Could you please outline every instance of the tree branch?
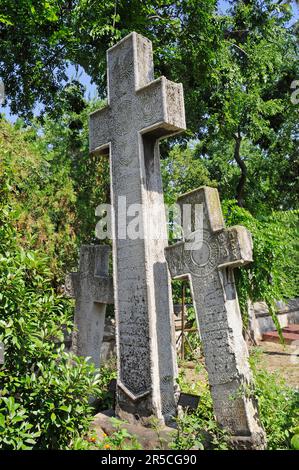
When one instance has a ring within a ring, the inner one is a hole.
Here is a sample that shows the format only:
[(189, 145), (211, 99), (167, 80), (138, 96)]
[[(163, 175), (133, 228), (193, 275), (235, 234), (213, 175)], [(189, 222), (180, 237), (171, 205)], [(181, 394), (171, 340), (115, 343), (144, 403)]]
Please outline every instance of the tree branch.
[(235, 43), (231, 43), (231, 47), (232, 46), (240, 50), (242, 53), (248, 57), (248, 55), (246, 51), (236, 44)]
[(242, 207), (244, 206), (243, 196), (245, 184), (247, 177), (247, 168), (245, 163), (242, 159), (240, 155), (240, 150), (242, 138), (239, 130), (238, 133), (234, 135), (235, 143), (234, 154), (234, 158), (239, 167), (241, 171), (241, 175), (237, 185), (236, 192), (236, 198), (239, 206)]

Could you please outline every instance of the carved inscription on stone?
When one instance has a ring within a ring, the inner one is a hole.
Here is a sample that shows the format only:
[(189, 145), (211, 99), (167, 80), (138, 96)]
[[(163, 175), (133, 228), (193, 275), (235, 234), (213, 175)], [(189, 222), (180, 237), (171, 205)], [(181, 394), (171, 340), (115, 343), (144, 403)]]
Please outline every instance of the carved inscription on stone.
[[(114, 210), (113, 229), (113, 254), (118, 366), (117, 412), (121, 415), (145, 417), (152, 415), (164, 419), (176, 413), (175, 393), (176, 361), (170, 280), (165, 258), (164, 249), (167, 243), (165, 214), (162, 210), (158, 220), (154, 218), (152, 206), (163, 206), (163, 195), (157, 142), (160, 138), (182, 131), (185, 127), (184, 107), (182, 86), (168, 81), (164, 76), (154, 81), (153, 57), (151, 41), (133, 32), (110, 49), (107, 54), (108, 70), (108, 106), (101, 111), (93, 113), (90, 120), (90, 151), (106, 153), (109, 148), (112, 180), (111, 185), (112, 202)], [(121, 206), (120, 197), (125, 197), (127, 206), (138, 204), (140, 208), (140, 233), (145, 236), (131, 240), (127, 232), (127, 225), (123, 225), (118, 218), (118, 211)], [(149, 230), (155, 223), (160, 225), (166, 236), (154, 241), (149, 235)], [(121, 238), (117, 236), (120, 231), (125, 235)]]

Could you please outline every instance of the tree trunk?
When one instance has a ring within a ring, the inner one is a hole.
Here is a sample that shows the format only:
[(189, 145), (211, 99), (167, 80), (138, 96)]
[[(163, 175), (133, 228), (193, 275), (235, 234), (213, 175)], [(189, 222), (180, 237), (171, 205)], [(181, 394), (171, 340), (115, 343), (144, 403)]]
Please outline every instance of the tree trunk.
[(241, 143), (242, 138), (239, 132), (234, 136), (235, 140), (234, 158), (238, 165), (241, 171), (240, 179), (239, 179), (236, 190), (236, 198), (239, 206), (242, 207), (244, 206), (243, 196), (245, 183), (246, 182), (247, 174), (247, 168), (245, 163), (242, 159), (240, 155), (240, 151)]

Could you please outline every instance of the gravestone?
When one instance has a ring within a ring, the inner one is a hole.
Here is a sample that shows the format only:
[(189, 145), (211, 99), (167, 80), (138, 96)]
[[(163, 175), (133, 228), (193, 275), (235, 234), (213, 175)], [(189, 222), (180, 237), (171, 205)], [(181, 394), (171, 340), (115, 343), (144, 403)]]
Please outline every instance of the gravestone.
[[(178, 199), (184, 221), (184, 211), (191, 210), (190, 223), (184, 227), (184, 241), (166, 248), (166, 257), (172, 278), (189, 278), (198, 323), (213, 402), (215, 415), (218, 422), (231, 433), (234, 444), (242, 448), (263, 448), (265, 440), (264, 433), (259, 422), (256, 401), (249, 395), (252, 385), (252, 378), (248, 362), (248, 350), (242, 334), (242, 322), (236, 290), (233, 269), (252, 261), (252, 243), (250, 233), (243, 226), (236, 226), (225, 229), (218, 193), (215, 188), (203, 187), (182, 196)], [(202, 213), (196, 212), (196, 208), (202, 207)]]
[(69, 274), (68, 296), (76, 298), (75, 316), (74, 320), (75, 326), (72, 339), (72, 351), (79, 356), (90, 357), (97, 368), (100, 364), (101, 347), (104, 333), (106, 305), (114, 303), (112, 278), (108, 275), (110, 247), (107, 245), (83, 245), (80, 250), (79, 272)]
[[(154, 415), (163, 421), (176, 413), (175, 392), (176, 363), (170, 279), (165, 258), (164, 249), (167, 244), (167, 238), (159, 157), (159, 139), (179, 132), (185, 129), (184, 103), (182, 85), (171, 82), (164, 77), (154, 80), (152, 44), (149, 40), (133, 32), (107, 51), (108, 75), (108, 106), (92, 114), (90, 120), (90, 152), (110, 155), (112, 214), (114, 283), (118, 366), (117, 414), (129, 420), (140, 419), (145, 422), (149, 416)], [(130, 210), (138, 207), (140, 236), (128, 236), (126, 223), (120, 221), (123, 199)], [(150, 235), (154, 227), (159, 227), (161, 232), (158, 237)], [(161, 209), (157, 217), (157, 208)]]

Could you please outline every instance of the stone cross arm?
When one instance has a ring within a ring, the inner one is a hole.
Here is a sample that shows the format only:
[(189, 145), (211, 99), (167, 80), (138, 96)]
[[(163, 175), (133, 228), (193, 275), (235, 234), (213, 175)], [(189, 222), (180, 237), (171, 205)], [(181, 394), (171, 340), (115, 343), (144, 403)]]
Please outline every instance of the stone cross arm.
[[(252, 242), (250, 233), (244, 226), (234, 226), (216, 233), (212, 243), (217, 246), (217, 269), (228, 267), (233, 268), (247, 264), (252, 262)], [(196, 250), (186, 248), (184, 241), (179, 242), (165, 249), (166, 257), (170, 273), (172, 278), (187, 278), (190, 273), (200, 268), (204, 269), (204, 263), (200, 263), (200, 257), (203, 261), (209, 255), (211, 247), (206, 245), (205, 240), (203, 240), (202, 248), (198, 248), (196, 243)], [(194, 269), (191, 268), (194, 262)], [(207, 250), (209, 253), (205, 253)]]
[(71, 273), (67, 276), (66, 283), (66, 292), (69, 297), (77, 298), (81, 297), (90, 298), (94, 303), (114, 304), (113, 283), (112, 276), (108, 276), (108, 267), (110, 248), (109, 246), (91, 245), (82, 245), (80, 253), (79, 271)]
[[(106, 277), (104, 276), (94, 275), (86, 276), (86, 281), (88, 285), (89, 292), (94, 302), (97, 303), (112, 304), (114, 303), (113, 288), (113, 283), (111, 275)], [(75, 273), (71, 273), (71, 280), (73, 292), (73, 296), (76, 297), (76, 292), (79, 291), (82, 280), (82, 273), (78, 272)]]
[(110, 247), (106, 245), (82, 245), (80, 251), (80, 255), (79, 268), (78, 272), (69, 274), (66, 284), (66, 288), (69, 297), (74, 297), (76, 300), (76, 305), (74, 319), (74, 329), (72, 337), (72, 351), (77, 355), (91, 358), (96, 367), (100, 366), (102, 339), (104, 334), (105, 322), (106, 304), (114, 304), (113, 287), (112, 277), (108, 275)]
[(166, 256), (170, 273), (173, 278), (186, 277), (190, 274), (202, 276), (206, 276), (216, 268), (219, 269), (227, 267), (234, 268), (252, 262), (252, 241), (250, 232), (244, 226), (234, 226), (229, 228), (225, 228), (217, 189), (207, 187), (203, 187), (188, 194), (182, 195), (178, 200), (183, 215), (188, 204), (194, 207), (202, 206), (202, 211), (201, 215), (203, 218), (201, 226), (197, 231), (193, 231), (191, 226), (192, 222), (189, 223), (187, 233), (184, 233), (185, 240), (165, 249)]
[(133, 132), (144, 133), (150, 133), (158, 138), (182, 131), (186, 128), (184, 108), (183, 90), (182, 85), (170, 81), (163, 77), (154, 80), (154, 71), (152, 45), (150, 41), (137, 33), (133, 32), (116, 45), (107, 51), (108, 76), (108, 106), (92, 113), (90, 119), (90, 152), (107, 153), (108, 144), (112, 141), (119, 141)]

